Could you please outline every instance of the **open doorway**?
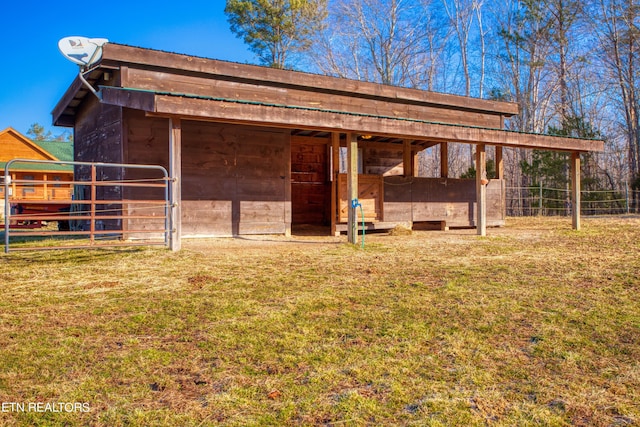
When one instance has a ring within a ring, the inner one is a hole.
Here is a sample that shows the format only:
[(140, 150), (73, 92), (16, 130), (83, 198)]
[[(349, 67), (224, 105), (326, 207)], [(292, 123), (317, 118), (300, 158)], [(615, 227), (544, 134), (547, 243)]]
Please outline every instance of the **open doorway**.
[(292, 232), (299, 233), (329, 234), (331, 205), (330, 141), (329, 137), (317, 137), (297, 135), (292, 135), (291, 142), (291, 187), (292, 209)]

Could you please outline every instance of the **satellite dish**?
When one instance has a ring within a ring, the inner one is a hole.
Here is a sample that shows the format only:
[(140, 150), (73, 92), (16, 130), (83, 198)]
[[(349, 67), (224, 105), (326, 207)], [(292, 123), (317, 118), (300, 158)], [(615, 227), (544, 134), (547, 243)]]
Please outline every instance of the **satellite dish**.
[(102, 56), (102, 46), (108, 42), (108, 40), (104, 38), (90, 38), (78, 36), (71, 36), (60, 39), (58, 43), (59, 50), (66, 58), (82, 67), (87, 67), (99, 61)]

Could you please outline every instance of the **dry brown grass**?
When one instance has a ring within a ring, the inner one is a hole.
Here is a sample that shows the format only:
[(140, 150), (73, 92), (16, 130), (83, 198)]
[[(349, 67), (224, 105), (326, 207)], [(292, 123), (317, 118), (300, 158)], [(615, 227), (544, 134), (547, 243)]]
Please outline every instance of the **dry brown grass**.
[(474, 230), (416, 231), (407, 236), (368, 235), (365, 250), (342, 243), (345, 237), (265, 237), (185, 241), (182, 253), (147, 249), (18, 253), (0, 257), (0, 394), (0, 402), (88, 402), (90, 413), (0, 413), (0, 423), (7, 425), (401, 425), (493, 425), (623, 426), (640, 424), (640, 218), (583, 219), (583, 231), (571, 231), (569, 219), (510, 219), (504, 229), (490, 229), (488, 238), (477, 237)]

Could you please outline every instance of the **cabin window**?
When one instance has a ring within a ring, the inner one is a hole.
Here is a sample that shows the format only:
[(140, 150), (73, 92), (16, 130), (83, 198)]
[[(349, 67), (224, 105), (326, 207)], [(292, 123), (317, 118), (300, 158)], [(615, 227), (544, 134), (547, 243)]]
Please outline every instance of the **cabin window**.
[(53, 180), (59, 182), (54, 184), (54, 187), (59, 188), (63, 186), (59, 183), (61, 181), (61, 177), (59, 176), (54, 176)]
[[(36, 193), (35, 192), (35, 186), (32, 184), (24, 183), (23, 186), (23, 190), (22, 188), (23, 195)], [(25, 180), (29, 180), (33, 181), (35, 179), (33, 175), (24, 175), (22, 179)]]

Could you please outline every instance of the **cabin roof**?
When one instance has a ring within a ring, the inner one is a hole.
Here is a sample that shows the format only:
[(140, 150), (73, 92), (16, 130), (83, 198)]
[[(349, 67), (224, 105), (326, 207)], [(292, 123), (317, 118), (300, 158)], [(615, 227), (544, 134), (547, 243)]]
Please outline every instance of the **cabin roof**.
[[(33, 159), (43, 157), (48, 160), (73, 161), (74, 157), (73, 148), (73, 143), (68, 141), (41, 141), (28, 138), (19, 132), (12, 128), (8, 128), (0, 132), (0, 135), (9, 136), (18, 142), (22, 143), (32, 151), (34, 155), (32, 156), (21, 154), (17, 156), (11, 156), (11, 153), (4, 153), (10, 155), (7, 158), (15, 157)], [(73, 172), (73, 166), (60, 164), (48, 163), (14, 163), (11, 170), (31, 171)], [(4, 170), (8, 161), (0, 161), (0, 169)]]

